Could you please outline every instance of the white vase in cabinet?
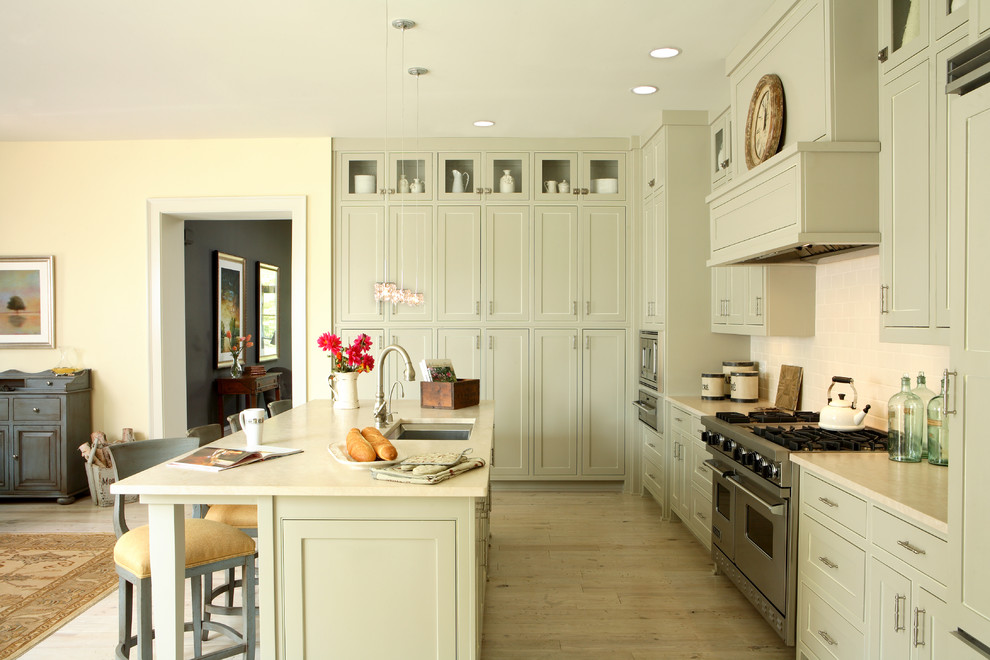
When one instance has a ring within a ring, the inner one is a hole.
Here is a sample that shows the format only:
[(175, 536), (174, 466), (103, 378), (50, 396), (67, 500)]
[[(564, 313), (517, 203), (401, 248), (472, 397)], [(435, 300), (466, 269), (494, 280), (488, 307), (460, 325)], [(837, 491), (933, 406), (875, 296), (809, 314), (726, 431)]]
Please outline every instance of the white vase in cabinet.
[(534, 320), (538, 322), (549, 321), (560, 321), (574, 323), (578, 322), (579, 290), (579, 231), (578, 210), (577, 206), (536, 206), (534, 210), (534, 247), (536, 256)]
[(483, 176), (483, 185), (486, 191), (485, 196), (485, 201), (510, 202), (517, 202), (530, 200), (530, 154), (526, 152), (487, 152), (484, 158), (485, 166)]
[(481, 237), (482, 227), (480, 206), (437, 206), (437, 321), (465, 321), (480, 322), (482, 317), (481, 304)]
[(388, 155), (389, 173), (387, 188), (391, 191), (390, 196), (399, 201), (429, 201), (433, 199), (434, 179), (434, 154), (430, 152), (390, 152)]
[(482, 171), (481, 153), (477, 152), (440, 152), (437, 157), (438, 164), (437, 169), (438, 184), (437, 189), (437, 199), (444, 201), (470, 200), (477, 201), (481, 198), (480, 191), (483, 191), (483, 184), (479, 177)]

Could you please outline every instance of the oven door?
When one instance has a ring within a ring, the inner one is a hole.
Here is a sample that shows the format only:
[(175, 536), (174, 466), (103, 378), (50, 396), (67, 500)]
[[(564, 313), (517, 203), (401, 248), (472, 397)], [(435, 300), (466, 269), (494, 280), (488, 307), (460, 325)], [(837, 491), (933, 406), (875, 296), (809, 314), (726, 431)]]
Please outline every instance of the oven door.
[(734, 527), (736, 492), (736, 483), (730, 478), (734, 471), (715, 460), (709, 459), (704, 462), (713, 470), (712, 491), (712, 535), (711, 540), (729, 560), (734, 560)]
[(734, 564), (781, 613), (785, 612), (787, 585), (788, 500), (779, 498), (748, 482), (744, 483), (737, 479), (733, 479), (735, 487), (734, 528)]

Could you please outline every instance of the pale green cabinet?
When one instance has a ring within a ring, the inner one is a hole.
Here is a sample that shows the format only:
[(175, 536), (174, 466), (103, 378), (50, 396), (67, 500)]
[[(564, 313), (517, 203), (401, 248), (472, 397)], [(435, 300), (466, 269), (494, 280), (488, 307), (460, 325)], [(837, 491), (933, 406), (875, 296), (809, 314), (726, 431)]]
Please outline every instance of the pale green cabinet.
[[(389, 344), (397, 344), (405, 348), (410, 357), (416, 373), (416, 381), (410, 382), (405, 380), (404, 373), (405, 367), (403, 361), (396, 356), (392, 356), (387, 364), (388, 369), (385, 375), (386, 398), (390, 395), (393, 400), (404, 399), (420, 399), (419, 381), (423, 380), (421, 362), (425, 359), (430, 359), (434, 357), (433, 349), (434, 345), (433, 330), (429, 327), (405, 327), (393, 326), (388, 331), (387, 340)], [(377, 374), (374, 370), (367, 378), (377, 381)], [(395, 383), (400, 383), (393, 393), (392, 389)], [(381, 365), (376, 365), (376, 370), (381, 368)]]
[(625, 370), (626, 334), (624, 330), (582, 330), (583, 343), (581, 415), (581, 473), (587, 476), (618, 476), (625, 473), (625, 416), (627, 408), (625, 393)]
[(529, 329), (487, 329), (485, 338), (486, 346), (484, 365), (486, 398), (498, 401), (495, 412), (495, 424), (493, 440), (494, 456), (492, 466), (492, 477), (515, 476), (526, 476), (531, 474), (531, 453), (530, 432), (532, 403), (530, 369), (531, 365), (530, 334)]
[(420, 305), (388, 304), (388, 317), (390, 321), (412, 321), (429, 322), (433, 320), (434, 299), (433, 294), (433, 208), (429, 206), (416, 206), (394, 205), (389, 207), (389, 227), (387, 239), (388, 259), (386, 266), (386, 278), (400, 289), (424, 294), (424, 303)]
[(534, 231), (534, 246), (537, 257), (535, 267), (535, 304), (534, 321), (539, 322), (559, 322), (577, 323), (579, 319), (579, 231), (578, 208), (574, 206), (536, 206), (535, 210)]
[(582, 207), (581, 219), (583, 278), (582, 285), (584, 300), (582, 319), (586, 322), (624, 322), (626, 318), (626, 303), (627, 263), (626, 253), (627, 229), (625, 207)]
[(641, 270), (642, 280), (641, 311), (642, 323), (645, 328), (660, 330), (664, 325), (666, 306), (666, 259), (667, 255), (666, 236), (666, 193), (662, 190), (643, 202), (643, 231), (641, 247)]
[(530, 206), (488, 206), (486, 222), (486, 289), (487, 293), (486, 320), (526, 322), (530, 320), (530, 296), (532, 277), (532, 262)]
[(881, 72), (885, 74), (928, 46), (929, 36), (929, 0), (879, 0), (879, 48), (878, 57), (881, 67)]
[(813, 336), (815, 332), (815, 302), (816, 278), (814, 265), (784, 265), (780, 266), (729, 266), (712, 268), (712, 332), (760, 336)]
[(579, 414), (581, 398), (579, 331), (575, 329), (536, 329), (534, 333), (534, 446), (534, 460), (533, 471), (535, 475), (567, 475), (576, 476), (578, 472), (578, 449), (580, 438), (580, 418)]
[[(451, 360), (455, 366), (457, 378), (476, 379), (482, 379), (482, 331), (477, 328), (446, 328), (437, 330), (437, 347), (435, 355)], [(483, 392), (481, 398), (485, 399), (490, 398)]]
[(457, 321), (480, 322), (482, 317), (481, 304), (482, 299), (481, 286), (482, 258), (481, 239), (482, 227), (480, 206), (445, 206), (437, 208), (437, 262), (436, 315), (439, 322)]
[(337, 302), (338, 322), (364, 322), (383, 323), (386, 315), (385, 304), (374, 299), (374, 283), (385, 281), (385, 261), (386, 227), (384, 206), (343, 206), (340, 211), (335, 233), (335, 244), (337, 248), (335, 298)]

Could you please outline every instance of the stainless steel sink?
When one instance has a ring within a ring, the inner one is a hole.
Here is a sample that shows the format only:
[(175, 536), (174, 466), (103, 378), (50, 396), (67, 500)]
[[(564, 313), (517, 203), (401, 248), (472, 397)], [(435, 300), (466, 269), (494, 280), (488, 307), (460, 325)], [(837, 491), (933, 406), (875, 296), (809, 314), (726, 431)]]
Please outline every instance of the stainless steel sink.
[(398, 440), (456, 440), (461, 441), (469, 439), (473, 428), (473, 424), (463, 423), (434, 423), (400, 422), (397, 426), (386, 434), (389, 439)]

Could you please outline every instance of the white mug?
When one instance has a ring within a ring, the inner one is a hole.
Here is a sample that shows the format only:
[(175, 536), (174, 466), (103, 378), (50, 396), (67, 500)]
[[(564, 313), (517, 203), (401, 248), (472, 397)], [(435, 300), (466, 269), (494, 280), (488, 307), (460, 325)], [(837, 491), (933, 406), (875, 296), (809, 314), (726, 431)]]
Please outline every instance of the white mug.
[(263, 424), (266, 418), (266, 411), (262, 408), (251, 408), (240, 411), (239, 420), (242, 428), (246, 436), (246, 446), (249, 448), (258, 448), (262, 443), (262, 434)]
[(547, 193), (557, 193), (557, 182), (552, 180), (545, 181), (545, 188)]

